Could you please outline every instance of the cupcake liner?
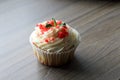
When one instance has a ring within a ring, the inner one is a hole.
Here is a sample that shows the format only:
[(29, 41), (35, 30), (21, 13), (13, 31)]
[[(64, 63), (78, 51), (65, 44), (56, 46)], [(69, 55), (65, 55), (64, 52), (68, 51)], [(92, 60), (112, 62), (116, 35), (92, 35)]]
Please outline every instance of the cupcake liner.
[(59, 53), (52, 52), (48, 52), (38, 48), (35, 46), (33, 45), (35, 44), (32, 45), (34, 53), (40, 62), (45, 65), (52, 66), (59, 66), (64, 64), (71, 60), (73, 58), (75, 49), (73, 46), (73, 48), (69, 50), (64, 52), (65, 51), (63, 51)]

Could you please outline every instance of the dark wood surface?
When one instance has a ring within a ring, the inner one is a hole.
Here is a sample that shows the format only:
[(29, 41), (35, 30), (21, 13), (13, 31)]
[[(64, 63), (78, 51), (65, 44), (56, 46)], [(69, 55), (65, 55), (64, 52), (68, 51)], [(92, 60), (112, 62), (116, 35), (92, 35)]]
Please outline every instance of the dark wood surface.
[[(0, 0), (0, 80), (120, 80), (120, 5), (119, 1), (95, 0), (91, 1), (91, 0), (84, 1), (86, 0), (31, 0)], [(73, 61), (70, 63), (63, 66), (57, 68), (44, 66), (39, 63), (33, 53), (31, 45), (29, 43), (29, 37), (31, 33), (34, 29), (36, 23), (49, 19), (53, 17), (57, 19), (60, 19), (67, 23), (79, 31), (81, 35), (82, 39), (82, 41), (75, 53), (75, 57)]]

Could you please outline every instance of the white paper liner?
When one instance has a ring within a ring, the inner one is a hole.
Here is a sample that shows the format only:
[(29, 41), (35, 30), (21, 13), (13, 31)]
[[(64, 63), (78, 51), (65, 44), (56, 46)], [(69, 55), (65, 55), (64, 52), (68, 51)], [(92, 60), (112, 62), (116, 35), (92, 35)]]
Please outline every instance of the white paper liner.
[(32, 45), (34, 52), (34, 53), (37, 57), (39, 61), (43, 64), (50, 66), (59, 66), (64, 64), (71, 60), (73, 58), (75, 49), (74, 47), (71, 49), (65, 52), (64, 51), (60, 53), (56, 53), (50, 52), (48, 53), (45, 51), (36, 47), (37, 46)]

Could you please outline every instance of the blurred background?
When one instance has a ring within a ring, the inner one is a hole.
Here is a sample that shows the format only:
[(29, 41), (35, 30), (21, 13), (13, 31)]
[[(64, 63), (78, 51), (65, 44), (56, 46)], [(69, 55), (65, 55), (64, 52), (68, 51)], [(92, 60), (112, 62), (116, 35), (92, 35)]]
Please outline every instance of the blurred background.
[[(79, 80), (119, 80), (120, 76), (120, 4), (119, 0), (0, 0), (0, 55), (0, 80)], [(72, 63), (66, 66), (64, 66), (60, 68), (51, 68), (42, 65), (38, 63), (36, 59), (33, 55), (33, 52), (29, 42), (29, 37), (34, 28), (37, 23), (47, 20), (52, 18), (55, 18), (59, 20), (62, 20), (67, 23), (72, 27), (73, 27), (78, 30), (82, 38), (82, 41), (80, 45), (77, 49), (76, 51), (75, 58), (72, 62)]]

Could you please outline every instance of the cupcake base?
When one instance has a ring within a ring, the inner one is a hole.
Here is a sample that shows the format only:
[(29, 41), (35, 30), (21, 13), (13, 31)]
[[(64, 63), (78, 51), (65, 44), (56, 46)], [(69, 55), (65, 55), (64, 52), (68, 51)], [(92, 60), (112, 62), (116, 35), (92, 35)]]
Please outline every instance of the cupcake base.
[(40, 62), (41, 63), (48, 66), (60, 66), (64, 64), (65, 64), (71, 60), (72, 60), (72, 59), (74, 56), (74, 51), (75, 51), (74, 47), (68, 51), (58, 53), (54, 53), (50, 52), (52, 53), (47, 53), (47, 52), (35, 47), (34, 45), (33, 49), (34, 53)]

